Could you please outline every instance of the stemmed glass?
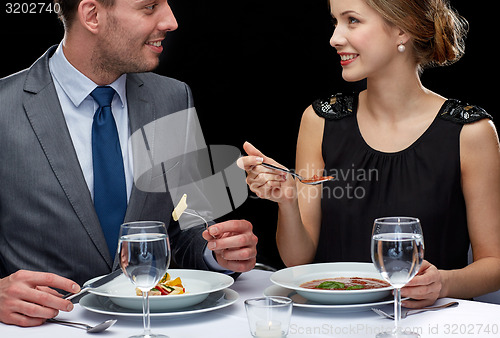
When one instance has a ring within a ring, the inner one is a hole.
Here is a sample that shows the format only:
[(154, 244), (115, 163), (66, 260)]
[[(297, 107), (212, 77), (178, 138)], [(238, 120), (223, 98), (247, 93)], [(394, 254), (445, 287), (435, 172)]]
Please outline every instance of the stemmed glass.
[(120, 260), (120, 265), (124, 273), (138, 289), (142, 290), (143, 304), (143, 318), (144, 330), (143, 334), (131, 336), (130, 338), (168, 338), (168, 336), (157, 334), (152, 334), (150, 328), (149, 292), (160, 280), (165, 274), (170, 262), (170, 246), (167, 232), (164, 223), (152, 221), (144, 221), (140, 222), (125, 223), (121, 225), (118, 249)]
[(394, 314), (395, 322), (394, 329), (389, 332), (379, 333), (376, 338), (389, 337), (420, 337), (417, 333), (404, 331), (399, 328), (399, 322), (401, 319), (401, 288), (407, 284), (418, 272), (422, 264), (424, 253), (424, 244), (423, 235), (419, 219), (411, 217), (386, 217), (377, 219), (374, 222), (371, 245), (372, 261), (384, 279), (390, 283), (394, 288)]

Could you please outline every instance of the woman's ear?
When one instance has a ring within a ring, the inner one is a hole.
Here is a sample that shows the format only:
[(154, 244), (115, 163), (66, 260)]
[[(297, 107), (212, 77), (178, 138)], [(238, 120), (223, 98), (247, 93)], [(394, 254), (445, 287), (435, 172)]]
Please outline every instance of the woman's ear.
[(397, 42), (398, 44), (402, 42), (404, 44), (405, 44), (410, 40), (410, 36), (406, 32), (399, 28), (398, 38)]

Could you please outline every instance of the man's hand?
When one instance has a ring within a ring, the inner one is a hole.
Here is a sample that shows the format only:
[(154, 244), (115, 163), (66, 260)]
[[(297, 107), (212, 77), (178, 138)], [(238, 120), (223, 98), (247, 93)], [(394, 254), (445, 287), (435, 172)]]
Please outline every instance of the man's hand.
[(20, 270), (0, 280), (0, 321), (7, 324), (12, 324), (22, 326), (35, 326), (43, 324), (46, 319), (55, 317), (61, 311), (70, 312), (73, 308), (73, 304), (68, 300), (62, 299), (60, 294), (51, 288), (55, 288), (74, 293), (78, 292), (80, 289), (79, 285), (72, 281), (63, 277), (50, 273), (37, 272)]
[(207, 230), (203, 232), (203, 236), (208, 242), (207, 248), (215, 252), (217, 263), (226, 269), (238, 272), (247, 272), (255, 267), (257, 251), (256, 247), (258, 240), (252, 231), (252, 226), (250, 222), (243, 220), (231, 220), (224, 222), (215, 224), (211, 226)]

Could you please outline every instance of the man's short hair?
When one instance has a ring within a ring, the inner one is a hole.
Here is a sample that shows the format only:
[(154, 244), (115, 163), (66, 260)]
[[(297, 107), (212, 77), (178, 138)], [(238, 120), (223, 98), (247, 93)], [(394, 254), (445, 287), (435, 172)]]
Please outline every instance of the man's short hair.
[[(58, 4), (59, 8), (58, 16), (64, 25), (65, 29), (68, 30), (71, 26), (76, 14), (79, 5), (82, 0), (54, 0), (54, 4)], [(115, 0), (96, 0), (103, 5), (107, 7), (114, 5)]]

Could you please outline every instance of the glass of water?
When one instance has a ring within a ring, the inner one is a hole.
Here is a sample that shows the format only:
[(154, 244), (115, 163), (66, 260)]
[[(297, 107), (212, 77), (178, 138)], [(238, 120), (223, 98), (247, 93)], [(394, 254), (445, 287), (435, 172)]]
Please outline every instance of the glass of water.
[(390, 283), (394, 288), (394, 311), (395, 325), (392, 331), (378, 334), (376, 338), (393, 337), (421, 337), (416, 333), (400, 330), (399, 325), (401, 318), (401, 297), (400, 290), (404, 286), (416, 275), (420, 268), (423, 260), (424, 252), (424, 244), (423, 235), (419, 219), (411, 217), (387, 217), (376, 219), (374, 222), (371, 245), (371, 249), (372, 261), (384, 279)]
[(168, 235), (164, 223), (152, 221), (142, 221), (140, 222), (125, 223), (121, 225), (118, 249), (118, 253), (120, 258), (120, 265), (124, 273), (136, 287), (142, 292), (143, 302), (143, 318), (144, 330), (143, 334), (131, 336), (130, 338), (168, 338), (168, 336), (157, 334), (152, 334), (150, 329), (149, 292), (160, 280), (165, 274), (170, 262), (170, 247)]

